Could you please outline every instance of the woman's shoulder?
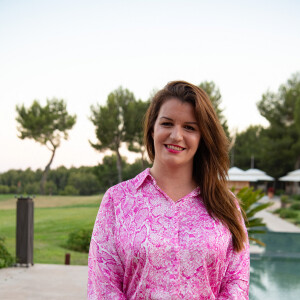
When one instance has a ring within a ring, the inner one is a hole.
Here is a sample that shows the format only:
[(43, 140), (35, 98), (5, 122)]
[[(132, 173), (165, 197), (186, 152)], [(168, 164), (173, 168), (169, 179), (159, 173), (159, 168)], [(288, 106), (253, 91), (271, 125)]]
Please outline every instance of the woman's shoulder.
[(136, 192), (143, 183), (148, 176), (150, 174), (149, 169), (146, 169), (140, 173), (133, 178), (121, 182), (115, 185), (114, 185), (107, 190), (105, 194), (107, 194), (111, 196), (119, 196), (129, 194), (135, 194)]

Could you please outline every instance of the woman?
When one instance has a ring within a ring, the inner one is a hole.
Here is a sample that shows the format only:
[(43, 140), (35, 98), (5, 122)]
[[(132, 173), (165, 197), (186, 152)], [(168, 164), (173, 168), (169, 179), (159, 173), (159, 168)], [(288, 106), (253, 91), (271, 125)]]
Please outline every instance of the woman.
[(145, 143), (150, 158), (153, 162), (152, 168), (144, 171), (131, 180), (119, 184), (109, 189), (103, 198), (95, 224), (90, 247), (89, 262), (88, 299), (248, 299), (249, 277), (249, 245), (246, 231), (237, 201), (227, 187), (226, 178), (228, 167), (228, 142), (208, 97), (202, 89), (183, 81), (173, 81), (155, 95), (147, 112), (145, 124)]

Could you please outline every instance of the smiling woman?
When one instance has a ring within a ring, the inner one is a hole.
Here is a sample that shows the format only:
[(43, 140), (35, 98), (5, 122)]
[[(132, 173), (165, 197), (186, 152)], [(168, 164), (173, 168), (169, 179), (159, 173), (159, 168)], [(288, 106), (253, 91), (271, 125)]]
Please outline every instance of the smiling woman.
[(152, 169), (152, 173), (155, 177), (155, 173), (160, 172), (161, 168), (170, 169), (168, 172), (172, 171), (173, 169), (180, 170), (181, 174), (192, 174), (193, 163), (193, 159), (198, 147), (200, 140), (200, 129), (197, 123), (194, 110), (192, 104), (183, 102), (176, 98), (171, 98), (166, 101), (162, 105), (158, 116), (154, 126), (153, 133), (154, 146), (156, 155)]
[(175, 81), (168, 84), (154, 96), (146, 115), (144, 136), (147, 150), (153, 165), (151, 169), (147, 169), (129, 181), (123, 182), (109, 189), (103, 198), (95, 224), (90, 246), (89, 261), (88, 295), (89, 299), (237, 299), (248, 299), (249, 277), (249, 245), (246, 230), (237, 200), (227, 188), (226, 177), (229, 164), (228, 155), (228, 141), (212, 107), (209, 99), (202, 89), (183, 81)]

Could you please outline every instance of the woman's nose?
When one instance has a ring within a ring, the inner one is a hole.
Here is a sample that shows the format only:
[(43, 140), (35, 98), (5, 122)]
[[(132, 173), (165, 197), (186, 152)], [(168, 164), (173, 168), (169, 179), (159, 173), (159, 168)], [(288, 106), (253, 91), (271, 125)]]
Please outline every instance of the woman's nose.
[(182, 133), (181, 128), (174, 126), (172, 129), (172, 131), (170, 135), (170, 136), (174, 141), (178, 141), (182, 140)]

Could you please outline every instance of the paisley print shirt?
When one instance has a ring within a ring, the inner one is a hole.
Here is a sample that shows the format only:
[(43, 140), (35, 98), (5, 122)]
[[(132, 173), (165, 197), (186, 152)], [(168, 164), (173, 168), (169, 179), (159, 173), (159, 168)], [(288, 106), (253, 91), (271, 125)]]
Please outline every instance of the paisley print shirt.
[(221, 222), (209, 216), (202, 201), (200, 189), (196, 189), (181, 199), (175, 202), (171, 199), (160, 189), (151, 175), (148, 168), (134, 178), (112, 187), (105, 193), (96, 219), (90, 246), (88, 280), (88, 299), (126, 299), (130, 300), (143, 299), (219, 299), (235, 299), (239, 300), (248, 299), (249, 279), (249, 244), (247, 243), (244, 250), (238, 253), (233, 250), (231, 233)]

